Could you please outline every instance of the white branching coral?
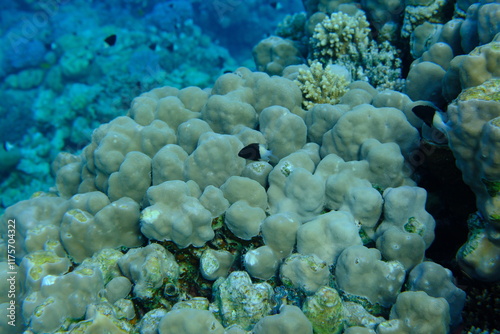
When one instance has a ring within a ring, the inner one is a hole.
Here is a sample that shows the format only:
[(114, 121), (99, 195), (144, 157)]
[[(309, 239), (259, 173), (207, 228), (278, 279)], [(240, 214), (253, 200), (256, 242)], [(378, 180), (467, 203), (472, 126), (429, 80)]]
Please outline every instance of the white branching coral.
[(332, 13), (330, 17), (326, 17), (323, 21), (317, 24), (315, 28), (314, 33), (311, 39), (311, 43), (313, 54), (313, 58), (325, 63), (338, 59), (347, 58), (353, 61), (358, 61), (361, 56), (359, 48), (364, 46), (367, 47), (369, 43), (368, 37), (370, 32), (369, 24), (363, 11), (357, 11), (354, 17), (342, 12)]
[(405, 6), (404, 18), (403, 25), (401, 31), (401, 36), (408, 39), (416, 27), (425, 22), (436, 23), (442, 23), (447, 21), (442, 18), (444, 12), (443, 7), (449, 3), (445, 0), (430, 0), (428, 1), (418, 1), (413, 3), (413, 5), (409, 5)]
[(325, 103), (330, 104), (334, 104), (338, 103), (340, 98), (347, 92), (347, 87), (350, 82), (350, 76), (348, 70), (342, 66), (329, 64), (324, 68), (322, 63), (318, 61), (312, 61), (308, 69), (303, 68), (299, 69), (299, 74), (296, 81), (300, 88), (304, 97), (303, 104), (306, 109), (310, 109), (316, 104), (320, 104)]
[(403, 83), (401, 76), (401, 61), (398, 56), (397, 50), (388, 42), (378, 43), (370, 38), (369, 24), (363, 11), (358, 10), (353, 16), (340, 12), (334, 13), (316, 25), (314, 33), (310, 40), (310, 44), (312, 52), (310, 58), (325, 64), (337, 64), (346, 67), (350, 72), (353, 79), (367, 81), (377, 89), (388, 89), (401, 90)]
[[(362, 52), (361, 57), (361, 64), (357, 66), (356, 73), (353, 74), (353, 77), (358, 80), (368, 81), (373, 86), (379, 89), (390, 89), (400, 91), (402, 90), (404, 83), (404, 79), (401, 78), (401, 70), (402, 62), (398, 55), (397, 51), (387, 40), (380, 44), (372, 40), (369, 44), (367, 49), (359, 50)], [(338, 62), (342, 65), (348, 68), (350, 67), (348, 63)]]

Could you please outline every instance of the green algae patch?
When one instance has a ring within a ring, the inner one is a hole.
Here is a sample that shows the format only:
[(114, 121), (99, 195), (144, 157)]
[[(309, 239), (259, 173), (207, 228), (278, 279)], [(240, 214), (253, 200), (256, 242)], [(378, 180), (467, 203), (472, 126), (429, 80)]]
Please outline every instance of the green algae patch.
[(480, 85), (463, 90), (461, 94), (457, 97), (459, 101), (466, 101), (475, 99), (489, 101), (500, 101), (500, 79), (491, 79), (486, 81)]

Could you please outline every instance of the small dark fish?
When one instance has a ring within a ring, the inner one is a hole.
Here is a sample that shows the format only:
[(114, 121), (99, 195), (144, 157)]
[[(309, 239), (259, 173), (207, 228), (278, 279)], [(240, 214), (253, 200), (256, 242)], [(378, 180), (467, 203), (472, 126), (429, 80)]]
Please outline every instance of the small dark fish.
[(417, 105), (412, 108), (412, 112), (418, 117), (422, 120), (425, 121), (423, 122), (431, 128), (433, 124), (433, 120), (435, 115), (438, 110), (434, 107), (429, 105)]
[(446, 135), (451, 131), (451, 127), (448, 123), (446, 112), (442, 112), (439, 108), (433, 105), (418, 105), (414, 107), (413, 106), (412, 110), (416, 116), (423, 120), (425, 124), (438, 130)]
[(224, 74), (233, 73), (233, 71), (231, 70), (224, 70), (223, 72)]
[(156, 48), (157, 44), (156, 43), (152, 43), (149, 45), (149, 49), (154, 50), (152, 51), (156, 51)]
[(259, 143), (253, 143), (246, 146), (242, 149), (239, 151), (238, 156), (243, 158), (246, 159), (257, 161), (261, 159)]
[(105, 42), (110, 46), (114, 46), (116, 42), (117, 38), (117, 35), (115, 34), (113, 34), (109, 36), (104, 39)]
[(273, 154), (270, 150), (266, 149), (265, 145), (256, 143), (252, 143), (243, 148), (238, 154), (238, 156), (247, 159), (257, 161), (267, 161), (267, 162), (271, 161), (275, 162), (279, 161), (279, 158)]

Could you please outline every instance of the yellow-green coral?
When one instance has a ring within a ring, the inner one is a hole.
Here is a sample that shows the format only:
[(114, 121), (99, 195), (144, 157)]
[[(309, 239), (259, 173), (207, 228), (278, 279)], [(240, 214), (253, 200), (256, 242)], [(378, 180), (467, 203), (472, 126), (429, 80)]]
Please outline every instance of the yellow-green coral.
[(62, 259), (53, 252), (51, 251), (39, 251), (28, 254), (25, 258), (33, 263), (33, 265), (29, 272), (30, 276), (35, 280), (40, 279), (44, 271), (42, 267), (45, 264), (51, 264), (61, 262)]
[(90, 219), (89, 218), (84, 212), (84, 211), (77, 209), (71, 209), (73, 210), (69, 210), (66, 214), (72, 216), (79, 222), (86, 222)]
[(483, 84), (463, 90), (461, 94), (458, 96), (458, 100), (465, 101), (475, 99), (490, 101), (500, 101), (500, 79), (494, 79), (496, 78), (485, 81)]
[(329, 333), (334, 334), (343, 332), (344, 324), (343, 307), (341, 299), (337, 291), (330, 287), (324, 286), (317, 291), (313, 296), (307, 298), (303, 307), (303, 311), (306, 316), (313, 325), (314, 333), (321, 334)]
[(311, 109), (316, 104), (334, 104), (338, 103), (340, 99), (347, 91), (347, 87), (349, 83), (345, 76), (335, 71), (333, 65), (328, 65), (324, 68), (322, 64), (318, 61), (315, 61), (310, 64), (309, 70), (300, 69), (296, 82), (299, 86), (304, 97), (303, 104), (306, 109)]

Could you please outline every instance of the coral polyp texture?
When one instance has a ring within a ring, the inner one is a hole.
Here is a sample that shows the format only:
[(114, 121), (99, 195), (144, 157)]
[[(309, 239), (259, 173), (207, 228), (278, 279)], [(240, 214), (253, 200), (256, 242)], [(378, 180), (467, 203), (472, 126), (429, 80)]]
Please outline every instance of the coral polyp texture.
[[(33, 102), (33, 124), (20, 148), (5, 139), (0, 152), (0, 173), (8, 186), (20, 178), (33, 183), (36, 175), (46, 175), (40, 182), (51, 186), (25, 200), (8, 202), (0, 220), (0, 333), (106, 333), (219, 334), (456, 333), (473, 323), (462, 309), (470, 309), (469, 284), (499, 284), (500, 272), (500, 104), (498, 2), (386, 1), (303, 0), (305, 12), (288, 16), (275, 33), (248, 49), (247, 57), (253, 56), (255, 65), (237, 67), (225, 49), (207, 36), (224, 28), (233, 29), (233, 52), (244, 40), (239, 34), (267, 20), (295, 1), (271, 2), (130, 1), (114, 0), (99, 5), (99, 9), (113, 14), (120, 7), (137, 9), (133, 22), (141, 21), (149, 27), (139, 33), (108, 26), (81, 32), (64, 18), (73, 4), (57, 9), (50, 23), (70, 30), (50, 42), (51, 26), (24, 44), (31, 56), (17, 54), (13, 43), (0, 48), (1, 98), (22, 90)], [(447, 201), (439, 187), (452, 187), (447, 174), (459, 174), (476, 199), (460, 209), (459, 193)], [(24, 0), (22, 9), (45, 10), (39, 2)], [(443, 240), (456, 229), (462, 231), (461, 240)], [(442, 247), (449, 248), (449, 258), (437, 254)], [(211, 32), (208, 16), (217, 17)], [(127, 89), (108, 83), (122, 80)], [(126, 74), (114, 72), (114, 66), (127, 70)], [(90, 18), (89, 4), (81, 15)], [(495, 319), (484, 330), (495, 330)], [(0, 115), (8, 113), (0, 101)], [(43, 135), (36, 127), (49, 129)], [(99, 36), (99, 47), (91, 44)]]

